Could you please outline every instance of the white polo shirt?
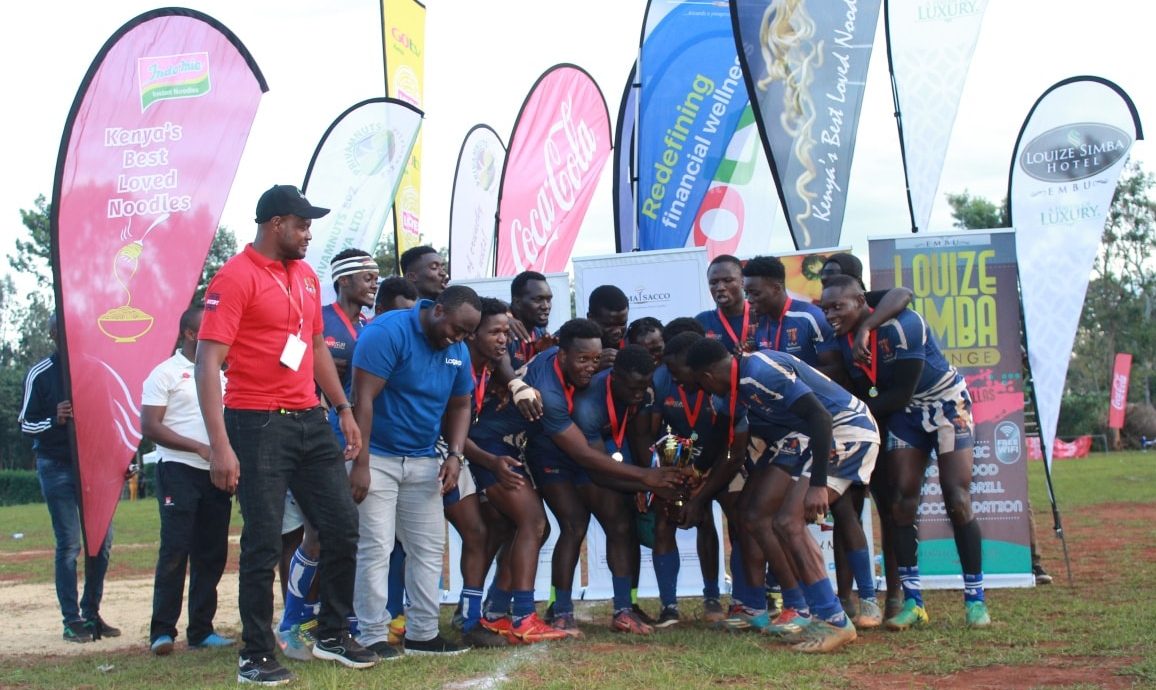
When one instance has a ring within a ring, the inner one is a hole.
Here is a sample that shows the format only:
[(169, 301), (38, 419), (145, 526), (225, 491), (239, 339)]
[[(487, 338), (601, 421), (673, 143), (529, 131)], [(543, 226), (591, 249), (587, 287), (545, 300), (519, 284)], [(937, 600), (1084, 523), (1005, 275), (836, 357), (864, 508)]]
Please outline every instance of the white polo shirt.
[[(207, 444), (209, 440), (199, 406), (194, 374), (194, 363), (177, 350), (175, 354), (154, 368), (143, 384), (142, 405), (166, 407), (162, 423), (179, 435)], [(158, 444), (157, 449), (162, 461), (178, 462), (200, 469), (209, 470), (209, 463), (193, 452), (166, 448)], [(225, 384), (225, 375), (221, 373), (222, 390)]]

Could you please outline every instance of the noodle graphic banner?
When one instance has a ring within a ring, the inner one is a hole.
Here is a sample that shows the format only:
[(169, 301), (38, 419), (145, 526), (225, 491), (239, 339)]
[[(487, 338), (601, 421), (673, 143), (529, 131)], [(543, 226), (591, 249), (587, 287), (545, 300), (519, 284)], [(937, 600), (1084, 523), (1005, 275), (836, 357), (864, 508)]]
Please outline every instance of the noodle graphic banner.
[(613, 167), (613, 195), (616, 247), (618, 253), (630, 252), (635, 250), (637, 246), (636, 214), (634, 189), (635, 184), (633, 159), (635, 147), (635, 131), (637, 120), (639, 85), (637, 81), (637, 62), (631, 69), (622, 97), (615, 131)]
[(355, 248), (374, 253), (385, 228), (397, 188), (422, 122), (422, 112), (408, 103), (388, 98), (373, 98), (354, 105), (339, 115), (323, 135), (312, 157), (302, 188), (313, 203), (332, 210), (329, 214), (313, 221), (311, 228), (312, 238), (305, 258), (321, 278), (323, 305), (336, 300), (331, 279), (327, 279), (330, 261), (335, 254), (347, 248)]
[[(386, 91), (387, 96), (410, 104), (419, 109), (423, 108), (424, 56), (426, 10), (425, 5), (417, 0), (381, 0)], [(398, 257), (408, 249), (421, 244), (420, 209), (421, 137), (419, 133), (396, 193), (394, 202), (395, 246)]]
[(1050, 464), (1067, 370), (1089, 280), (1117, 183), (1134, 140), (1143, 138), (1140, 122), (1133, 102), (1119, 86), (1104, 79), (1084, 76), (1061, 81), (1047, 90), (1029, 112), (1016, 144), (1009, 177), (1010, 220), (1016, 234), (1026, 338), (1043, 449)]
[(499, 198), (497, 276), (512, 276), (526, 270), (550, 273), (564, 271), (603, 167), (611, 154), (611, 136), (608, 110), (602, 93), (588, 73), (575, 65), (561, 64), (548, 69), (532, 87), (515, 121), (503, 170)]
[(111, 522), (124, 482), (124, 473), (141, 442), (139, 403), (144, 379), (154, 366), (172, 354), (180, 316), (193, 295), (266, 83), (251, 55), (235, 35), (214, 19), (196, 11), (171, 8), (147, 12), (126, 23), (105, 43), (84, 77), (64, 127), (53, 194), (51, 222), (53, 265), (65, 388), (70, 391), (74, 411), (73, 446), (79, 471), (84, 530), (88, 555), (98, 552)]
[(497, 133), (487, 125), (479, 124), (471, 128), (464, 139), (458, 158), (451, 199), (449, 242), (449, 262), (452, 279), (456, 282), (464, 279), (487, 278), (493, 276), (494, 237), (495, 219), (497, 211), (499, 185), (506, 149)]
[[(648, 7), (639, 63), (641, 89), (637, 125), (637, 199), (638, 249), (651, 250), (700, 245), (708, 239), (699, 224), (699, 211), (726, 155), (732, 136), (749, 101), (737, 55), (729, 12), (725, 5), (689, 1), (653, 0)], [(717, 193), (710, 207), (715, 210), (733, 208), (721, 199), (725, 192)]]
[[(869, 241), (873, 290), (904, 286), (914, 292), (912, 307), (922, 315), (948, 361), (954, 365), (967, 382), (974, 424), (974, 465), (970, 499), (983, 533), (983, 571), (987, 587), (1032, 587), (1029, 528), (1027, 510), (1027, 456), (1024, 441), (1024, 398), (1017, 290), (1016, 242), (1013, 232), (1006, 230), (971, 231), (955, 234), (923, 234)], [(959, 559), (935, 463), (929, 466), (919, 510), (919, 561), (924, 588), (958, 588), (962, 586)]]
[(786, 218), (796, 249), (809, 249), (836, 246), (840, 240), (859, 115), (881, 0), (846, 1), (820, 0), (730, 0), (735, 39), (763, 144), (771, 163)]
[(954, 121), (987, 4), (986, 0), (972, 0), (968, 2), (927, 2), (923, 0), (885, 0), (885, 23), (887, 35), (887, 50), (895, 98), (900, 116), (898, 121), (913, 231), (927, 230)]

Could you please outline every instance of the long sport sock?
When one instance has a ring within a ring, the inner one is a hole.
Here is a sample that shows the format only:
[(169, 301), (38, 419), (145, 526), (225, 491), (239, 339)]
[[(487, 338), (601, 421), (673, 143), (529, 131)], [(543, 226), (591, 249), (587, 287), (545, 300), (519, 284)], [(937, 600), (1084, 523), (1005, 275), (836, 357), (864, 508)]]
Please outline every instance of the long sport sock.
[(823, 620), (827, 621), (836, 626), (843, 626), (846, 621), (846, 616), (836, 596), (833, 588), (828, 578), (824, 577), (814, 583), (803, 586), (806, 598), (814, 614)]
[(573, 613), (574, 608), (572, 600), (572, 590), (568, 589), (555, 589), (555, 599), (553, 604), (554, 608), (554, 615), (565, 613)]
[(556, 590), (554, 586), (551, 586), (549, 596), (547, 603), (547, 607), (555, 605), (557, 598)]
[(617, 613), (624, 610), (632, 610), (631, 591), (631, 578), (628, 576), (612, 576), (613, 602), (614, 613)]
[(288, 631), (293, 625), (301, 623), (317, 616), (318, 602), (307, 598), (313, 585), (317, 570), (317, 561), (310, 560), (299, 547), (294, 553), (290, 562), (288, 580), (286, 589), (285, 606), (282, 618), (279, 625), (279, 630)]
[(513, 592), (512, 619), (514, 625), (518, 625), (528, 616), (535, 613), (534, 591), (530, 590), (519, 590)]
[(752, 587), (748, 582), (745, 569), (745, 561), (740, 548), (736, 545), (732, 545), (732, 550), (730, 558), (730, 563), (732, 579), (732, 600), (750, 608), (758, 610), (765, 608), (765, 593), (761, 587)]
[(461, 603), (463, 622), (463, 631), (467, 632), (474, 629), (478, 624), (482, 615), (482, 602), (483, 592), (481, 586), (474, 587), (464, 586), (462, 590)]
[(920, 577), (919, 572), (919, 567), (917, 565), (908, 567), (902, 566), (898, 566), (898, 570), (901, 586), (906, 600), (914, 600), (918, 606), (923, 607), (924, 603), (922, 598)]
[(784, 589), (782, 593), (783, 597), (783, 604), (784, 608), (794, 609), (801, 614), (809, 614), (809, 607), (803, 590), (800, 586), (794, 588)]
[(978, 601), (984, 601), (984, 590), (982, 568), (982, 533), (977, 521), (974, 518), (966, 524), (954, 528), (954, 536), (964, 575), (964, 596), (965, 602)]
[(981, 602), (985, 601), (983, 574), (981, 573), (963, 573), (964, 587), (964, 598), (965, 602)]
[(405, 588), (405, 552), (400, 543), (395, 541), (395, 546), (390, 556), (389, 569), (387, 584), (387, 609), (391, 618), (395, 618), (403, 614), (404, 610)]
[(507, 615), (510, 609), (512, 598), (512, 593), (508, 591), (500, 589), (495, 586), (491, 588), (489, 604), (489, 607), (485, 614), (486, 618), (490, 620), (495, 620)]
[(874, 599), (876, 595), (874, 584), (874, 568), (867, 548), (849, 551), (847, 555), (851, 566), (860, 599)]
[(704, 578), (703, 595), (704, 599), (719, 599), (721, 594), (719, 580), (717, 576), (710, 578)]
[(675, 606), (677, 602), (677, 583), (680, 566), (680, 558), (677, 550), (669, 553), (653, 555), (653, 564), (658, 585), (660, 600), (663, 607)]
[(637, 586), (632, 586), (630, 590), (630, 601), (632, 606), (637, 605), (638, 599), (638, 590)]

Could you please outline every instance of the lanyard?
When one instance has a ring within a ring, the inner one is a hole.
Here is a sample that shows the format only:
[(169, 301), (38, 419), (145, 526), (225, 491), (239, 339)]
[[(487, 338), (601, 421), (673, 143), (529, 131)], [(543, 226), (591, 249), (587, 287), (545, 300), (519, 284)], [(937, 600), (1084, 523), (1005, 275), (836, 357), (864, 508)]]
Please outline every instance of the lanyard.
[(874, 386), (877, 382), (878, 357), (877, 356), (877, 331), (871, 331), (869, 337), (871, 360), (869, 366), (865, 366), (860, 362), (854, 360), (854, 337), (852, 333), (847, 333), (847, 338), (852, 354), (852, 358), (854, 365), (865, 373), (874, 391)]
[(701, 389), (698, 390), (694, 407), (692, 412), (682, 386), (678, 384), (677, 388), (684, 412), (691, 428), (692, 432), (696, 429), (696, 423), (700, 413), (702, 403), (706, 393)]
[(784, 329), (783, 327), (785, 317), (792, 303), (792, 298), (788, 296), (785, 301), (782, 311), (779, 317), (774, 346), (774, 351), (781, 351), (779, 345), (780, 347), (781, 336)]
[(741, 340), (737, 338), (733, 329), (732, 329), (726, 316), (720, 307), (716, 311), (718, 316), (727, 334), (731, 339), (734, 344), (735, 351), (740, 351), (746, 342), (748, 337), (750, 303), (744, 301), (741, 331)]
[(730, 382), (729, 411), (730, 417), (728, 435), (728, 455), (734, 443), (736, 434), (735, 429), (736, 424), (735, 419), (738, 391), (739, 373), (739, 357), (735, 355), (732, 359)]
[(567, 402), (568, 414), (573, 413), (573, 406), (574, 386), (566, 384), (562, 371), (557, 358), (556, 357), (553, 366), (554, 370), (558, 380), (562, 388)]
[(528, 362), (532, 357), (534, 353), (534, 346), (538, 339), (537, 335), (538, 335), (536, 328), (534, 329), (530, 329), (528, 340), (521, 342), (519, 346), (519, 353), (523, 364)]
[(485, 365), (479, 375), (474, 376), (475, 389), (474, 394), (475, 398), (474, 402), (475, 406), (475, 419), (479, 417), (482, 410), (485, 398), (485, 390), (488, 382), (489, 374), (489, 366)]
[(606, 378), (606, 403), (608, 411), (611, 433), (615, 443), (616, 449), (621, 450), (627, 425), (633, 410), (633, 406), (628, 406), (624, 413), (624, 417), (620, 427), (612, 394), (611, 384), (612, 374), (608, 374)]
[[(297, 315), (299, 320), (298, 333), (299, 338), (303, 328), (303, 294), (299, 294), (300, 306), (295, 305), (292, 300), (291, 288), (285, 284), (278, 275), (271, 270), (267, 265), (266, 270), (273, 278), (288, 298), (291, 311), (296, 307)], [(286, 265), (286, 271), (288, 277), (289, 270)]]
[(347, 328), (354, 342), (358, 339), (358, 334), (348, 317), (339, 304), (335, 302), (333, 305), (334, 310)]

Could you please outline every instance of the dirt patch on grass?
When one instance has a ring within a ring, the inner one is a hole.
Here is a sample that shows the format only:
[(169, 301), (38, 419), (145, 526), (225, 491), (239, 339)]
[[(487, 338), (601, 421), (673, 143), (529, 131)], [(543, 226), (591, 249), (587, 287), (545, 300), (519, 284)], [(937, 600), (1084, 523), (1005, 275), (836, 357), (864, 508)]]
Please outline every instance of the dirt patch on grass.
[(999, 665), (973, 669), (945, 675), (879, 673), (856, 675), (855, 686), (864, 690), (889, 690), (896, 687), (907, 688), (929, 687), (938, 690), (999, 690), (1014, 688), (1093, 686), (1107, 690), (1123, 690), (1134, 687), (1134, 679), (1119, 675), (1118, 671), (1137, 661), (1136, 659), (1068, 656), (1048, 656), (1031, 665)]

